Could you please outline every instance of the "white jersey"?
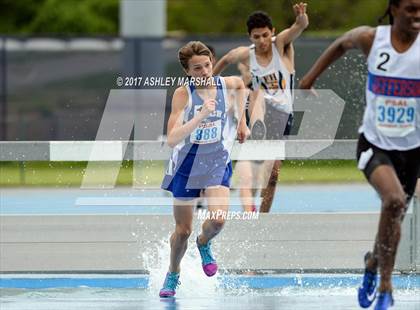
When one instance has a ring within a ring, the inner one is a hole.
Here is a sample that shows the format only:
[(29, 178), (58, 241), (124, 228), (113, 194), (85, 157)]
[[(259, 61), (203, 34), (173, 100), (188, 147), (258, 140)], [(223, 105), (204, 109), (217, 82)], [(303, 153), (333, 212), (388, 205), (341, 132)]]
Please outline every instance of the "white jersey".
[(366, 88), (366, 100), (367, 104), (364, 114), (363, 123), (359, 130), (369, 142), (382, 149), (389, 150), (409, 150), (420, 146), (420, 35), (406, 52), (400, 53), (395, 50), (391, 43), (391, 25), (377, 27), (374, 41), (367, 60), (368, 66), (368, 76)]
[(293, 109), (293, 94), (294, 74), (288, 70), (282, 61), (275, 44), (275, 39), (273, 36), (272, 43), (272, 58), (270, 64), (265, 67), (258, 64), (256, 57), (254, 44), (250, 46), (250, 70), (252, 78), (252, 86), (254, 90), (259, 89), (264, 91), (265, 102), (271, 105), (276, 109), (288, 113), (292, 113)]

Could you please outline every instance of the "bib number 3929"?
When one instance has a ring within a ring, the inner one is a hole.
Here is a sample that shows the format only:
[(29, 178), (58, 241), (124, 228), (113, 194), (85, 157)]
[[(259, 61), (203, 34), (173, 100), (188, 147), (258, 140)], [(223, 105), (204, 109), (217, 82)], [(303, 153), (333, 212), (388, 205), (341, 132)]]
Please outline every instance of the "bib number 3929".
[(415, 130), (416, 120), (416, 100), (413, 98), (396, 98), (378, 97), (376, 103), (376, 128), (388, 137), (403, 137)]

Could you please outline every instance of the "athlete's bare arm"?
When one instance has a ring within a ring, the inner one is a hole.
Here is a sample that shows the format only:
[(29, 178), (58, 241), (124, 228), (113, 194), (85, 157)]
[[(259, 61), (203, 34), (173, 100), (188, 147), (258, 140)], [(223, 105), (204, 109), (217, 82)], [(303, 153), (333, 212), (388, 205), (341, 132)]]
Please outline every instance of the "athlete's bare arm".
[(235, 91), (235, 99), (237, 106), (239, 118), (240, 118), (237, 132), (237, 136), (240, 143), (244, 143), (250, 134), (250, 132), (246, 124), (245, 109), (246, 96), (247, 90), (241, 78), (234, 76), (225, 77), (226, 87)]
[(291, 27), (284, 30), (277, 35), (275, 40), (276, 46), (279, 51), (281, 56), (283, 56), (285, 50), (293, 41), (299, 37), (304, 30), (308, 27), (309, 23), (308, 17), (306, 13), (307, 4), (305, 3), (294, 4), (293, 9), (296, 16), (296, 21)]
[(360, 26), (349, 31), (339, 38), (329, 46), (319, 58), (306, 75), (301, 79), (300, 88), (305, 89), (310, 89), (316, 80), (322, 73), (327, 68), (335, 61), (345, 54), (349, 49), (359, 49), (367, 56), (368, 56), (374, 40), (376, 29), (368, 26)]
[(188, 96), (188, 92), (185, 87), (181, 87), (176, 89), (173, 96), (172, 101), (172, 107), (170, 116), (168, 121), (167, 138), (167, 142), (170, 147), (174, 147), (194, 131), (194, 129), (198, 127), (202, 120), (206, 118), (210, 113), (214, 111), (216, 105), (215, 100), (211, 99), (204, 101), (203, 106), (200, 112), (190, 120), (183, 125), (184, 111), (185, 107), (187, 104), (189, 99)]
[(285, 64), (287, 69), (292, 73), (294, 72), (295, 65), (294, 64), (294, 47), (292, 42), (290, 43), (284, 47), (282, 59)]
[(243, 81), (245, 85), (246, 86), (247, 86), (251, 83), (252, 77), (251, 72), (250, 74), (249, 64), (247, 64), (247, 65), (240, 62), (239, 64), (238, 62), (237, 68), (241, 75)]
[(248, 66), (249, 58), (249, 48), (250, 47), (242, 46), (231, 50), (218, 61), (213, 69), (213, 74), (215, 75), (219, 75), (228, 65), (241, 63), (247, 66)]

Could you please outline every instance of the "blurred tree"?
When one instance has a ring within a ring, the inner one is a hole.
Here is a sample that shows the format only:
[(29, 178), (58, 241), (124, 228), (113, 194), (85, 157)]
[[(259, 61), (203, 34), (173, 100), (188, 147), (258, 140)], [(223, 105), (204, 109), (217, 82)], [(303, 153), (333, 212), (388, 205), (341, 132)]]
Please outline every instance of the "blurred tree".
[(119, 0), (36, 0), (38, 1), (24, 0), (17, 1), (9, 0), (1, 0), (0, 21), (0, 32), (8, 34), (18, 33), (23, 34), (63, 34), (67, 35), (78, 34), (93, 34), (118, 35)]
[[(196, 0), (168, 0), (168, 31), (181, 31), (187, 33), (215, 34), (220, 33), (246, 33), (246, 20), (249, 14), (256, 10), (264, 10), (272, 17), (275, 28), (279, 31), (291, 25), (295, 19), (292, 7), (294, 3), (300, 2), (300, 0), (217, 0), (200, 1)], [(330, 32), (341, 32), (363, 24), (375, 26), (378, 18), (386, 9), (388, 0), (307, 0), (310, 20), (309, 32), (323, 31)]]
[[(56, 34), (75, 35), (97, 34), (118, 35), (119, 0), (0, 0), (0, 33), (7, 34)], [(279, 31), (292, 24), (294, 20), (292, 4), (301, 0), (167, 0), (167, 19), (169, 32), (180, 32), (190, 34), (246, 34), (246, 20), (249, 14), (256, 10), (264, 10), (272, 16), (275, 27)], [(309, 32), (340, 32), (362, 24), (376, 25), (378, 17), (385, 11), (388, 0), (306, 0), (310, 17), (310, 25)], [(150, 0), (136, 0), (140, 1), (152, 1)]]
[(38, 12), (38, 8), (46, 0), (40, 0), (37, 2), (30, 0), (22, 0), (18, 1), (12, 0), (0, 0), (0, 33), (7, 34), (13, 34), (22, 33), (24, 28), (26, 27), (31, 20), (35, 18)]

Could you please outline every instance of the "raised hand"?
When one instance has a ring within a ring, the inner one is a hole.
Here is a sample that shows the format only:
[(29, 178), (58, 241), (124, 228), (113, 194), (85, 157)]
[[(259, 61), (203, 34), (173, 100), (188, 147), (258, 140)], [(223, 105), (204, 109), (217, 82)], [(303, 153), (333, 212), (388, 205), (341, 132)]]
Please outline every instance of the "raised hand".
[(305, 28), (308, 26), (309, 22), (308, 17), (306, 13), (306, 10), (307, 4), (302, 2), (298, 4), (295, 4), (293, 7), (296, 17), (296, 23), (300, 25), (301, 27)]

